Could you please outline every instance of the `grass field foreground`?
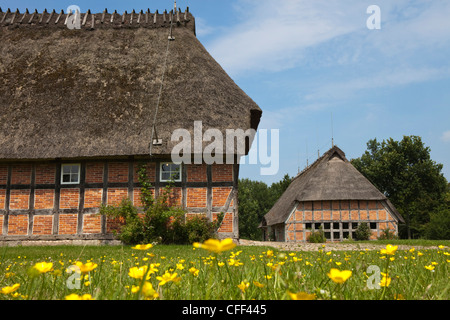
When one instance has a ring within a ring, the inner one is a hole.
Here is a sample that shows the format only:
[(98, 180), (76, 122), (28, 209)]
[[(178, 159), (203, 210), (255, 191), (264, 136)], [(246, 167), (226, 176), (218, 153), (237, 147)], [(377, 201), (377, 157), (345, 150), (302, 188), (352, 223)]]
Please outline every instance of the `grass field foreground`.
[(71, 299), (124, 300), (146, 299), (151, 300), (268, 300), (311, 299), (360, 300), (448, 300), (450, 296), (449, 266), (450, 254), (448, 246), (402, 250), (391, 244), (380, 250), (328, 251), (323, 248), (313, 252), (293, 251), (285, 252), (266, 247), (235, 246), (224, 242), (216, 242), (185, 246), (172, 246), (152, 245), (131, 247), (125, 246), (81, 247), (77, 246), (45, 247), (0, 247), (0, 300), (58, 300)]

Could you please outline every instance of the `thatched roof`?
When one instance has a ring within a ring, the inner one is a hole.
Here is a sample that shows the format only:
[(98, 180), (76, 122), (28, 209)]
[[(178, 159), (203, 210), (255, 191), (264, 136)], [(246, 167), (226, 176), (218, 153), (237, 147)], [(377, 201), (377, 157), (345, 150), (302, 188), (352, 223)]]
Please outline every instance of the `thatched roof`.
[(296, 176), (283, 194), (268, 213), (264, 216), (265, 222), (263, 225), (271, 225), (284, 223), (289, 216), (293, 208), (295, 203), (307, 201), (358, 200), (377, 200), (384, 201), (392, 213), (402, 222), (403, 219), (395, 208), (385, 196), (347, 160), (343, 151), (335, 145), (310, 166)]
[(170, 143), (171, 134), (175, 129), (182, 128), (192, 131), (196, 120), (203, 122), (203, 129), (216, 128), (221, 130), (257, 128), (262, 111), (235, 83), (211, 56), (195, 36), (195, 19), (189, 11), (172, 13), (153, 13), (146, 11), (123, 13), (81, 13), (81, 30), (69, 30), (66, 26), (68, 15), (61, 12), (4, 11), (0, 10), (0, 135), (0, 159), (43, 159), (148, 155), (154, 118), (162, 76), (170, 26), (172, 20), (174, 41), (170, 41), (167, 69), (156, 124), (157, 134), (163, 141), (162, 146), (153, 146), (154, 155), (169, 154), (176, 143)]

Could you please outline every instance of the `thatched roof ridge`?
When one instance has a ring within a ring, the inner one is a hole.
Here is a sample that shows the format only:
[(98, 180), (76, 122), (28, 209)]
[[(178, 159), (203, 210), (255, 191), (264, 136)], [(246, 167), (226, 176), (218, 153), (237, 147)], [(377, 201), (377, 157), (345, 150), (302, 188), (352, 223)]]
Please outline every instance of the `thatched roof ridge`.
[[(0, 140), (0, 159), (11, 160), (137, 156), (149, 154), (153, 125), (162, 77), (165, 73), (163, 89), (156, 119), (157, 138), (162, 139), (162, 145), (151, 147), (154, 155), (168, 155), (178, 142), (170, 142), (174, 129), (186, 129), (193, 133), (194, 121), (202, 121), (204, 131), (215, 127), (223, 132), (227, 129), (257, 129), (262, 112), (256, 103), (242, 91), (207, 51), (195, 36), (195, 19), (188, 10), (173, 15), (173, 35), (176, 41), (170, 41), (166, 73), (163, 72), (168, 42), (170, 14), (137, 11), (121, 15), (112, 13), (82, 13), (82, 30), (70, 30), (64, 25), (67, 15), (48, 12), (33, 15), (31, 11), (23, 13), (10, 11), (0, 13)], [(89, 27), (94, 18), (94, 28)]]
[[(164, 10), (166, 11), (160, 13), (157, 9), (153, 14), (150, 9), (137, 11), (133, 9), (129, 12), (118, 13), (117, 10), (110, 12), (106, 9), (100, 13), (94, 13), (89, 10), (80, 14), (81, 29), (116, 28), (160, 28), (169, 27), (172, 21), (176, 27), (182, 26), (190, 28), (195, 34), (195, 20), (187, 7), (183, 13), (180, 8), (177, 12)], [(49, 28), (66, 28), (69, 17), (74, 16), (74, 12), (54, 11), (56, 10), (47, 11), (47, 9), (40, 13), (36, 9), (32, 11), (28, 9), (21, 13), (18, 8), (14, 11), (9, 8), (4, 12), (0, 7), (0, 26), (5, 27), (5, 26), (27, 28), (38, 28), (42, 27)]]
[(295, 177), (287, 189), (284, 193), (268, 213), (264, 217), (266, 225), (272, 225), (285, 222), (293, 209), (295, 204), (299, 202), (310, 201), (355, 200), (379, 200), (385, 203), (395, 216), (401, 221), (403, 220), (398, 212), (385, 196), (368, 180), (346, 159), (345, 154), (339, 147), (335, 146), (319, 157), (320, 158), (302, 172)]

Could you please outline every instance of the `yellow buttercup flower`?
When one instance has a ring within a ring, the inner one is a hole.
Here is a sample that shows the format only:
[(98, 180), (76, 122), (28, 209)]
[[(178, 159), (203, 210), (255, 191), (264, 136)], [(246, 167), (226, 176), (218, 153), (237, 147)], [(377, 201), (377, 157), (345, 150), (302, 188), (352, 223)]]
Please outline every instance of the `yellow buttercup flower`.
[(382, 273), (383, 277), (380, 282), (379, 285), (382, 287), (387, 287), (389, 286), (391, 282), (391, 278), (386, 275), (387, 274)]
[(37, 270), (40, 274), (46, 273), (50, 271), (52, 271), (53, 265), (53, 263), (49, 262), (51, 263), (43, 262), (39, 262), (41, 263), (36, 263), (33, 268)]
[(74, 293), (65, 297), (65, 300), (94, 300), (90, 294), (85, 294), (81, 296), (78, 295)]
[(156, 269), (154, 264), (150, 264), (150, 269), (148, 269), (148, 266), (134, 267), (130, 268), (129, 271), (128, 275), (133, 278), (138, 279), (143, 279), (146, 273), (147, 275), (146, 280), (150, 279), (150, 275), (158, 271), (158, 269)]
[(15, 292), (20, 286), (20, 284), (14, 284), (13, 286), (9, 286), (3, 287), (0, 291), (0, 293), (5, 294), (9, 294)]
[(348, 280), (352, 274), (352, 271), (348, 270), (341, 271), (337, 269), (334, 268), (333, 267), (327, 275), (333, 282), (341, 284)]
[(134, 247), (131, 248), (137, 250), (143, 250), (141, 251), (147, 250), (153, 247), (153, 245), (151, 244), (147, 244), (143, 245), (137, 245)]
[(263, 288), (264, 286), (264, 284), (262, 284), (257, 281), (253, 281), (253, 283), (256, 287)]
[(198, 243), (194, 243), (193, 246), (196, 248), (200, 248), (216, 253), (221, 253), (221, 252), (230, 250), (236, 247), (236, 245), (231, 238), (228, 238), (223, 240), (211, 239), (207, 240), (202, 244)]
[(238, 286), (237, 284), (238, 288), (243, 292), (241, 293), (245, 293), (245, 290), (249, 287), (250, 283), (246, 281), (242, 281)]
[(314, 294), (309, 294), (305, 292), (303, 292), (293, 293), (288, 291), (288, 293), (291, 299), (294, 300), (314, 300), (316, 299), (316, 295)]
[(192, 275), (197, 276), (198, 276), (199, 272), (199, 269), (197, 269), (194, 267), (193, 267), (189, 269), (189, 271)]
[(91, 271), (98, 267), (98, 265), (97, 264), (92, 262), (88, 262), (85, 264), (79, 261), (77, 261), (76, 260), (75, 265), (80, 268), (80, 272), (83, 274), (89, 273)]
[(380, 253), (382, 254), (393, 255), (394, 255), (396, 251), (398, 248), (398, 246), (393, 246), (389, 244), (386, 247), (386, 249), (381, 249)]
[(181, 280), (181, 277), (177, 277), (177, 273), (174, 273), (172, 274), (168, 272), (166, 272), (163, 276), (159, 276), (155, 278), (160, 281), (159, 285), (162, 286), (169, 282), (177, 282)]
[(426, 269), (432, 271), (435, 269), (435, 266), (431, 265), (427, 265), (429, 266), (425, 266)]

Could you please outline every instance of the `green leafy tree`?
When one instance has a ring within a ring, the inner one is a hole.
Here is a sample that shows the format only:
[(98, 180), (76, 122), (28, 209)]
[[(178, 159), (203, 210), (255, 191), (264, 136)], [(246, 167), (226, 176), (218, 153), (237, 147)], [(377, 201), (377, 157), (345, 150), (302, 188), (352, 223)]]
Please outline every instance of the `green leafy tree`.
[(239, 184), (238, 203), (239, 201), (239, 231), (240, 237), (252, 240), (261, 240), (262, 236), (262, 233), (258, 226), (262, 220), (263, 216), (272, 208), (275, 203), (284, 192), (291, 182), (289, 175), (285, 175), (281, 181), (272, 184), (270, 187), (263, 182), (246, 179), (240, 179)]
[(447, 182), (442, 173), (443, 165), (437, 163), (431, 159), (430, 148), (425, 146), (420, 137), (416, 136), (404, 136), (400, 142), (391, 138), (379, 143), (376, 138), (367, 142), (367, 151), (359, 158), (352, 160), (352, 164), (382, 192), (389, 198), (405, 219), (407, 225), (398, 227), (401, 237), (410, 239), (425, 236), (425, 229), (430, 220), (430, 214), (439, 208), (445, 199), (447, 188)]

